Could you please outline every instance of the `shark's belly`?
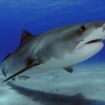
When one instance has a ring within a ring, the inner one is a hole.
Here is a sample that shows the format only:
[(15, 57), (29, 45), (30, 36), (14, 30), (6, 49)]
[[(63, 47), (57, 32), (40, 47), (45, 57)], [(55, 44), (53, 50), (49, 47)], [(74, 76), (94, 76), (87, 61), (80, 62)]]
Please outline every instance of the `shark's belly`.
[(87, 45), (82, 48), (82, 51), (81, 49), (79, 50), (78, 48), (78, 51), (74, 51), (73, 53), (69, 53), (69, 52), (64, 54), (61, 58), (53, 58), (52, 56), (52, 58), (48, 60), (44, 63), (38, 66), (39, 69), (55, 69), (62, 68), (73, 65), (79, 63), (80, 63), (86, 60), (94, 55), (99, 51), (100, 51), (101, 48), (102, 50), (103, 44), (102, 43), (98, 43), (96, 44), (92, 44), (88, 46)]
[[(66, 54), (61, 58), (52, 58), (47, 61), (44, 63), (38, 66), (37, 68), (42, 69), (54, 69), (63, 68), (67, 66), (69, 66), (74, 62), (70, 54)], [(72, 61), (73, 61), (73, 62), (72, 63)]]

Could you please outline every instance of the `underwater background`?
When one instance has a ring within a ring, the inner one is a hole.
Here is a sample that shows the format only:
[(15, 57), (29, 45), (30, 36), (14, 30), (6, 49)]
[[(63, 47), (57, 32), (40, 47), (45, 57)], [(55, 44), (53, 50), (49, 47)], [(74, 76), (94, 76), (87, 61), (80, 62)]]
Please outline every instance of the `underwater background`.
[[(0, 78), (0, 105), (105, 105), (105, 46), (100, 52), (93, 57), (82, 63), (75, 66), (74, 67), (74, 73), (70, 74), (63, 70), (55, 70), (49, 71), (42, 73), (31, 75), (31, 78), (28, 80), (18, 80), (13, 82), (9, 82), (4, 84), (1, 84), (4, 79), (5, 79), (2, 75), (1, 73)], [(95, 21), (105, 21), (105, 0), (0, 0), (0, 61), (9, 53), (15, 51), (17, 47), (18, 47), (20, 43), (22, 30), (24, 29), (30, 32), (35, 35), (35, 34), (39, 34), (47, 31), (53, 28), (70, 24), (86, 22)]]

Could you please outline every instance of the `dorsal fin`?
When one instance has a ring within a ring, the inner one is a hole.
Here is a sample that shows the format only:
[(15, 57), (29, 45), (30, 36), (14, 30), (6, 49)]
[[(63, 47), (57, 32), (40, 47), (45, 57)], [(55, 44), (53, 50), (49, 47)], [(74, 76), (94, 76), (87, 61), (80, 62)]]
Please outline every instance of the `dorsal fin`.
[(25, 30), (23, 30), (22, 34), (20, 47), (26, 44), (33, 36), (31, 33)]
[(19, 46), (16, 50), (17, 51), (18, 50), (26, 44), (27, 44), (28, 40), (29, 42), (34, 36), (35, 41), (37, 39), (38, 35), (33, 35), (29, 32), (25, 30), (22, 31), (22, 32), (20, 45)]

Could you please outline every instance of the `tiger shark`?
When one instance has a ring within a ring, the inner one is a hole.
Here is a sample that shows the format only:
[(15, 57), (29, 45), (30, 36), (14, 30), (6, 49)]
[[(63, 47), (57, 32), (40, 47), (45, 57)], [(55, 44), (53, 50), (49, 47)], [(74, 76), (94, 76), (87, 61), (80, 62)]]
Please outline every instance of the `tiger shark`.
[[(14, 78), (14, 77), (18, 76), (24, 72), (30, 71), (32, 70), (33, 71), (32, 67), (34, 67), (34, 71), (43, 70), (61, 69), (62, 68), (67, 71), (70, 72), (74, 71), (73, 70), (72, 66), (75, 64), (81, 63), (91, 57), (97, 53), (102, 49), (104, 45), (103, 41), (105, 38), (105, 22), (83, 22), (85, 23), (81, 23), (59, 27), (43, 33), (39, 35), (33, 35), (30, 33), (24, 30), (22, 33), (22, 36), (20, 45), (14, 52), (7, 55), (4, 59), (0, 65), (0, 68), (3, 74), (7, 78), (2, 82), (5, 82), (9, 80)], [(11, 75), (7, 77), (7, 76), (8, 73), (12, 73)]]

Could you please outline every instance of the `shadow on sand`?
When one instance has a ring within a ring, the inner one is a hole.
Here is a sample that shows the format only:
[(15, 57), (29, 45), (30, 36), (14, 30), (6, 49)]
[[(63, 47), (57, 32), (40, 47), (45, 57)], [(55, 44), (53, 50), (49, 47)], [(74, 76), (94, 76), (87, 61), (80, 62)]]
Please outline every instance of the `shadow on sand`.
[(78, 94), (73, 96), (68, 96), (64, 95), (54, 94), (49, 92), (45, 92), (36, 90), (29, 89), (24, 87), (18, 86), (10, 82), (8, 82), (8, 85), (17, 92), (23, 95), (28, 97), (34, 101), (37, 102), (43, 103), (43, 105), (105, 105), (105, 102), (104, 101), (100, 101), (96, 100), (86, 99), (82, 94)]

